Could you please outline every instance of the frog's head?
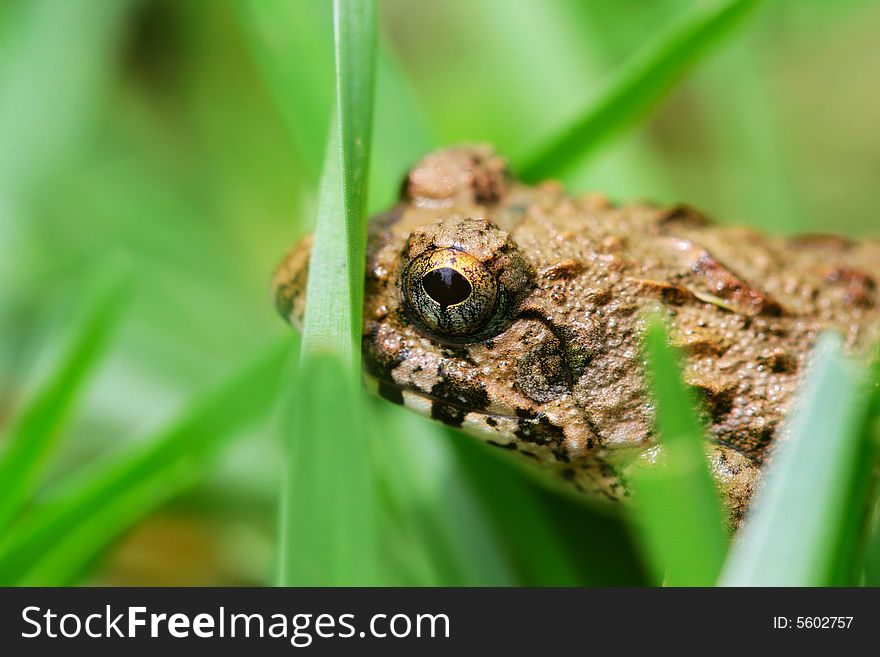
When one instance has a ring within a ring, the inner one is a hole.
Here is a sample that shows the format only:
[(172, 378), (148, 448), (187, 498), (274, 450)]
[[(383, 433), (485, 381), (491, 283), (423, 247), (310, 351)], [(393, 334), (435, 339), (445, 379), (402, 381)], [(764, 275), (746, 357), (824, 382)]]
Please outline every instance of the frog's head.
[[(508, 448), (522, 451), (543, 461), (566, 462), (599, 446), (598, 439), (584, 420), (572, 391), (590, 357), (590, 345), (594, 338), (589, 322), (564, 322), (545, 310), (549, 293), (536, 274), (541, 258), (515, 242), (511, 232), (522, 219), (525, 187), (510, 179), (503, 161), (486, 148), (454, 148), (434, 153), (415, 166), (404, 181), (401, 201), (391, 211), (371, 219), (367, 255), (363, 335), (363, 365), (369, 381), (384, 398)], [(273, 287), (278, 310), (296, 326), (301, 322), (309, 245), (308, 238), (295, 247), (277, 271)]]
[[(657, 254), (630, 253), (628, 235), (645, 233), (658, 214), (655, 208), (636, 205), (626, 212), (616, 212), (598, 195), (571, 201), (555, 183), (526, 186), (509, 176), (504, 161), (486, 147), (444, 149), (425, 157), (405, 177), (399, 204), (370, 220), (366, 264), (362, 353), (368, 384), (384, 398), (549, 465), (578, 488), (617, 498), (625, 494), (618, 466), (634, 454), (652, 456), (652, 406), (645, 390), (641, 356), (642, 312), (653, 302), (644, 285), (653, 284), (661, 294), (686, 290), (648, 278)], [(293, 249), (276, 273), (272, 289), (279, 312), (296, 326), (302, 323), (310, 242), (308, 237)], [(725, 447), (716, 447), (718, 472), (751, 471), (745, 457)], [(748, 493), (732, 495), (741, 509)]]

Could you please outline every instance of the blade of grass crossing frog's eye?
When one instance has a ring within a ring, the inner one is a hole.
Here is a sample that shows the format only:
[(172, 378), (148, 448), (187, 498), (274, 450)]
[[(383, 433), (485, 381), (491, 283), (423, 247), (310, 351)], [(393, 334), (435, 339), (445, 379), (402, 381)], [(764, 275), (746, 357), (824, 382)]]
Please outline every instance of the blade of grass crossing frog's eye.
[(524, 156), (514, 159), (514, 168), (524, 180), (534, 181), (558, 175), (595, 152), (613, 136), (645, 114), (674, 84), (687, 71), (702, 60), (712, 47), (722, 42), (761, 0), (726, 0), (714, 4), (707, 8), (695, 10), (624, 66), (612, 79), (604, 91), (583, 113)]
[[(279, 580), (283, 585), (326, 584), (368, 585), (378, 583), (378, 543), (375, 483), (364, 423), (366, 411), (358, 381), (364, 262), (366, 188), (372, 116), (376, 29), (374, 3), (366, 0), (338, 0), (334, 2), (334, 49), (336, 64), (336, 102), (320, 185), (313, 245), (310, 260), (303, 337), (302, 359), (298, 372), (290, 371), (278, 400), (287, 404), (280, 417), (280, 426), (288, 451), (288, 463), (282, 496)], [(297, 407), (289, 409), (291, 399)]]
[(124, 260), (114, 259), (107, 262), (96, 271), (95, 282), (76, 321), (67, 344), (42, 383), (24, 405), (10, 426), (5, 440), (6, 448), (0, 457), (0, 535), (12, 521), (28, 500), (61, 429), (109, 344), (120, 319), (130, 291), (130, 268)]
[(266, 414), (290, 350), (289, 341), (274, 345), (217, 388), (191, 403), (179, 417), (151, 436), (104, 458), (50, 488), (31, 512), (0, 543), (0, 584), (11, 584), (25, 580), (47, 584), (61, 584), (85, 565), (116, 535), (146, 513), (182, 490), (204, 472), (206, 463), (226, 441)]
[(656, 583), (664, 582), (671, 586), (712, 586), (717, 579), (727, 550), (727, 537), (718, 496), (709, 470), (705, 452), (705, 435), (695, 412), (695, 399), (683, 382), (677, 355), (667, 343), (667, 333), (662, 323), (655, 319), (649, 325), (645, 342), (651, 388), (655, 403), (656, 424), (661, 454), (656, 464), (637, 463), (631, 470), (631, 479), (634, 492), (634, 510), (637, 527), (647, 561), (653, 568)]
[(821, 336), (813, 352), (811, 366), (797, 399), (794, 414), (790, 421), (788, 439), (779, 449), (765, 473), (765, 483), (754, 501), (725, 566), (720, 584), (730, 586), (818, 586), (840, 584), (841, 560), (853, 557), (840, 552), (852, 545), (849, 538), (854, 523), (861, 522), (860, 514), (849, 514), (848, 505), (856, 504), (864, 508), (864, 500), (853, 500), (850, 496), (862, 487), (856, 483), (861, 471), (872, 468), (873, 462), (859, 462), (864, 453), (863, 442), (867, 434), (862, 427), (867, 401), (860, 371), (844, 358), (841, 342), (836, 335), (826, 334)]

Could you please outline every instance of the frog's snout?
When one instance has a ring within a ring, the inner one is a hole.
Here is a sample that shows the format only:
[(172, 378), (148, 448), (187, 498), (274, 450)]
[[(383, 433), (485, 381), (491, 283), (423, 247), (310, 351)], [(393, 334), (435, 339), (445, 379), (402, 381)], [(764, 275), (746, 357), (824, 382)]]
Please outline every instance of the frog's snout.
[(271, 295), (277, 310), (281, 316), (295, 327), (301, 330), (303, 320), (309, 259), (312, 245), (312, 238), (311, 234), (302, 238), (287, 254), (276, 269), (271, 282)]

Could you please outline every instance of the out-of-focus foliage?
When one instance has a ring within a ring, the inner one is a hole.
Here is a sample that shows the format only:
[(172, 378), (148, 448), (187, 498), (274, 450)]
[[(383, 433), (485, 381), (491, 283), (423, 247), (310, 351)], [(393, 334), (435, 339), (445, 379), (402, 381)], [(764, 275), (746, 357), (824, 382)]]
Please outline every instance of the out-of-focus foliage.
[[(166, 423), (276, 341), (289, 339), (289, 329), (276, 317), (266, 291), (270, 272), (289, 244), (310, 229), (334, 91), (331, 3), (246, 0), (9, 0), (0, 5), (0, 422), (7, 424), (50, 377), (76, 309), (85, 303), (93, 262), (109, 252), (123, 252), (132, 264), (135, 285), (119, 335), (89, 381), (62, 440), (46, 462), (30, 513), (52, 500), (54, 486), (110, 450), (141, 448), (138, 436), (161, 437)], [(872, 0), (775, 0), (760, 7), (731, 39), (690, 73), (649, 117), (564, 176), (572, 190), (599, 189), (618, 199), (648, 197), (663, 202), (688, 201), (724, 221), (783, 231), (875, 233), (880, 140), (877, 130), (880, 9)], [(694, 0), (454, 0), (438, 3), (380, 0), (370, 206), (377, 211), (392, 202), (406, 165), (432, 146), (471, 140), (492, 141), (502, 153), (518, 153), (590, 104), (621, 64), (699, 3)], [(413, 583), (641, 584), (647, 571), (622, 520), (546, 491), (517, 469), (429, 423), (381, 405), (378, 435), (400, 459), (376, 459), (387, 472), (380, 490), (383, 555), (386, 581)], [(208, 536), (193, 542), (217, 568), (197, 578), (169, 565), (162, 583), (271, 582), (280, 452), (267, 416), (236, 431), (237, 440), (197, 487), (179, 496), (92, 564), (80, 581), (143, 582), (130, 564), (153, 527), (189, 527)], [(147, 486), (102, 524), (105, 529), (162, 496)], [(74, 576), (49, 559), (56, 576)]]

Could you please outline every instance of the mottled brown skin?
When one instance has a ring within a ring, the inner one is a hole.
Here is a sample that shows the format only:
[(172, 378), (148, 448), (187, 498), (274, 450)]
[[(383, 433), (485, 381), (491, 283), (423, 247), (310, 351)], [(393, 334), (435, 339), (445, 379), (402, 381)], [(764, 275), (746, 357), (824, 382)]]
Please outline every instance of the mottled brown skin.
[[(820, 236), (787, 239), (762, 235), (748, 229), (716, 226), (688, 206), (662, 208), (639, 203), (615, 207), (598, 194), (571, 199), (556, 182), (529, 187), (509, 177), (504, 161), (485, 146), (439, 150), (417, 164), (405, 179), (399, 204), (371, 221), (367, 257), (363, 350), (365, 370), (382, 396), (546, 465), (579, 490), (617, 500), (628, 495), (624, 471), (634, 454), (649, 462), (656, 458), (651, 401), (646, 392), (640, 342), (647, 312), (658, 309), (670, 319), (674, 340), (687, 355), (686, 380), (700, 391), (713, 441), (707, 448), (714, 474), (733, 518), (740, 517), (758, 481), (760, 469), (791, 405), (806, 355), (819, 332), (830, 327), (841, 332), (851, 350), (861, 350), (877, 336), (880, 244)], [(472, 331), (450, 336), (426, 326), (415, 301), (401, 292), (411, 263), (439, 248), (466, 253), (497, 281), (498, 298), (488, 320)], [(296, 325), (301, 320), (308, 244), (297, 246), (277, 270), (273, 288), (279, 311)]]

